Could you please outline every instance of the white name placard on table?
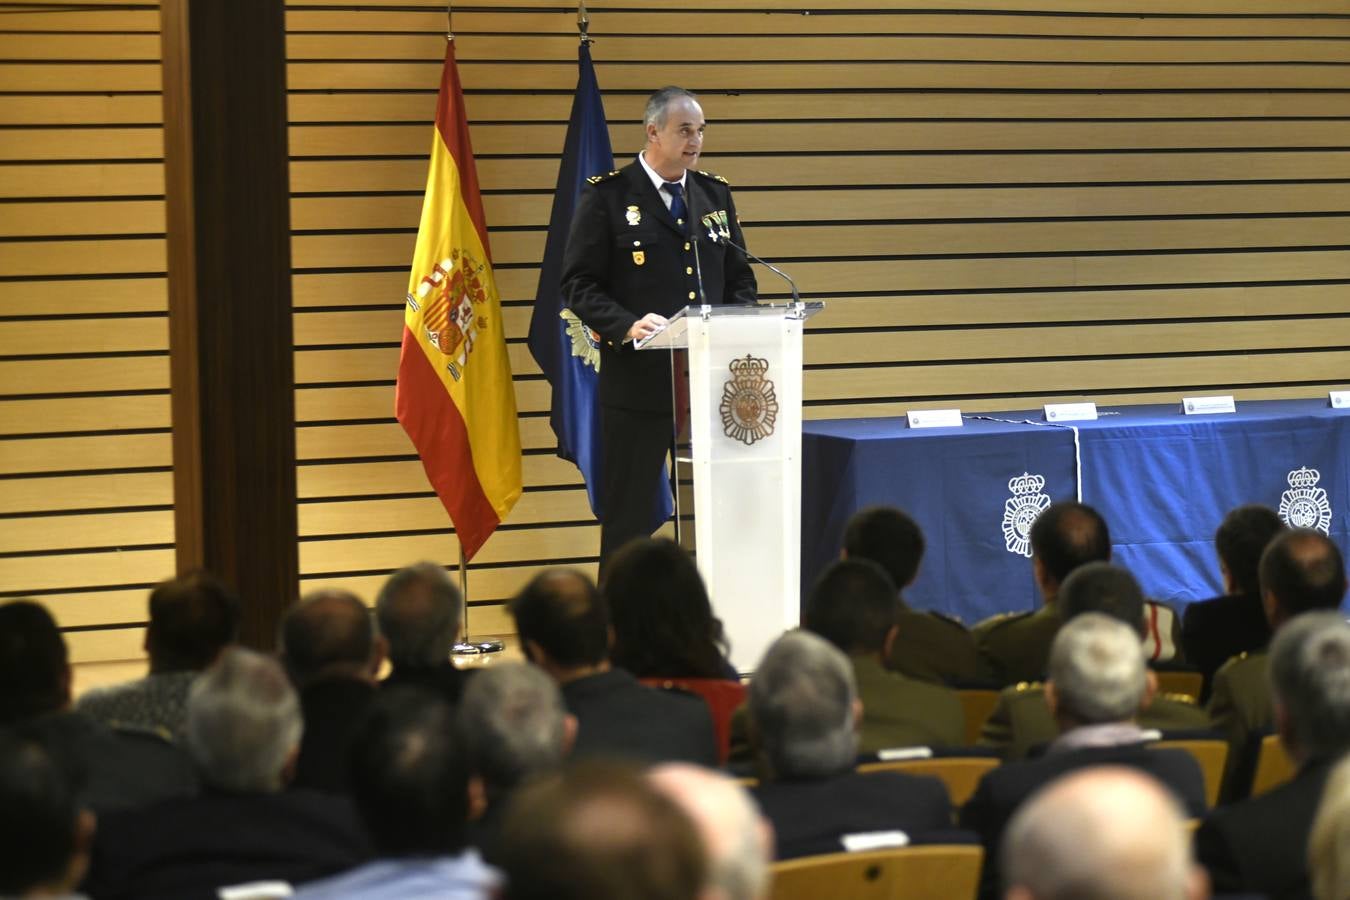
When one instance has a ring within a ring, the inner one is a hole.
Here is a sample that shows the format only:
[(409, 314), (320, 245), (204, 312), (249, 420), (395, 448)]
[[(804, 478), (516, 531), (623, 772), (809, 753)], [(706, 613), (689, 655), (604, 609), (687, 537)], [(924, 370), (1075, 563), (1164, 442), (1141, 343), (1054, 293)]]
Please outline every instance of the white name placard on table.
[(1094, 421), (1098, 419), (1098, 413), (1094, 402), (1081, 402), (1077, 403), (1046, 404), (1044, 408), (1044, 414), (1046, 422), (1089, 421)]
[(1337, 409), (1350, 409), (1350, 390), (1343, 390), (1341, 391), (1329, 391), (1329, 397), (1330, 407)]
[(941, 409), (939, 410), (929, 410), (907, 411), (908, 427), (913, 428), (961, 427), (963, 423), (960, 409)]
[(1235, 413), (1235, 403), (1232, 395), (1204, 397), (1193, 397), (1183, 398), (1182, 405), (1182, 412), (1187, 415), (1201, 415)]

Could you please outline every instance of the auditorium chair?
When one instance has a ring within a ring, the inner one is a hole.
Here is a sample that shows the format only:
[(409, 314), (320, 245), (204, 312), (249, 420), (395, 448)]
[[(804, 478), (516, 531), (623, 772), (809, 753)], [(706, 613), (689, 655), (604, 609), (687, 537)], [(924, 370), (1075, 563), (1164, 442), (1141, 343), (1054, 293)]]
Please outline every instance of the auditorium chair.
[(1159, 749), (1180, 749), (1190, 753), (1200, 766), (1204, 782), (1206, 804), (1212, 809), (1217, 803), (1226, 765), (1229, 748), (1227, 741), (1219, 737), (1169, 737), (1165, 735), (1162, 739), (1150, 743), (1150, 746)]
[(775, 863), (772, 868), (771, 900), (818, 900), (834, 897), (850, 900), (965, 900), (976, 897), (984, 849), (977, 844), (950, 844), (913, 846), (869, 851), (826, 854)]
[(1278, 735), (1266, 735), (1261, 739), (1251, 791), (1252, 796), (1260, 795), (1291, 780), (1295, 773), (1296, 767), (1288, 755)]
[[(954, 808), (962, 807), (974, 792), (983, 776), (1001, 763), (1000, 759), (993, 753), (982, 748), (972, 748), (967, 750), (953, 749), (937, 754), (930, 753), (922, 756), (900, 759), (885, 759), (886, 751), (882, 753), (883, 759), (859, 763), (857, 771), (862, 773), (895, 772), (912, 775), (925, 775), (937, 777), (946, 785)], [(928, 748), (912, 748), (922, 750)]]
[(970, 688), (959, 688), (957, 692), (965, 714), (965, 742), (969, 745), (977, 744), (983, 726), (998, 703), (1000, 692), (996, 689)]

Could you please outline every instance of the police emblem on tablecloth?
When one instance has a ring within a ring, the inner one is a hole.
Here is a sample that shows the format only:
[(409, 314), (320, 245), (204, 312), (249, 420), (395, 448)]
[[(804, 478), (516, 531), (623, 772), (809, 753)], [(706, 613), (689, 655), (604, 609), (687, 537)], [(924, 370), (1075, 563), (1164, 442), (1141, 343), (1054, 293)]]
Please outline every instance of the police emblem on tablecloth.
[(772, 382), (764, 377), (769, 367), (768, 361), (748, 355), (734, 360), (728, 365), (733, 376), (724, 385), (720, 411), (726, 436), (751, 446), (772, 434), (779, 408)]
[(1279, 518), (1292, 528), (1304, 528), (1315, 529), (1329, 535), (1332, 511), (1326, 490), (1316, 486), (1320, 480), (1320, 471), (1304, 467), (1288, 472), (1287, 479), (1290, 488), (1283, 492), (1278, 511)]
[(453, 378), (458, 381), (472, 351), (480, 330), (487, 328), (487, 317), (477, 313), (475, 308), (484, 306), (488, 301), (482, 278), (487, 266), (466, 251), (454, 249), (449, 257), (435, 264), (430, 273), (421, 279), (415, 293), (407, 293), (406, 302), (413, 311), (422, 313), (422, 324), (426, 342), (446, 357), (445, 366)]
[(1046, 480), (1043, 476), (1024, 473), (1007, 481), (1012, 496), (1006, 500), (1002, 525), (1007, 551), (1028, 558), (1032, 555), (1030, 545), (1030, 531), (1035, 520), (1051, 503), (1049, 496), (1043, 493)]
[(599, 342), (598, 335), (586, 326), (575, 313), (568, 309), (563, 309), (560, 313), (560, 318), (564, 321), (566, 333), (570, 339), (571, 353), (573, 357), (579, 357), (583, 363), (598, 373), (600, 365)]

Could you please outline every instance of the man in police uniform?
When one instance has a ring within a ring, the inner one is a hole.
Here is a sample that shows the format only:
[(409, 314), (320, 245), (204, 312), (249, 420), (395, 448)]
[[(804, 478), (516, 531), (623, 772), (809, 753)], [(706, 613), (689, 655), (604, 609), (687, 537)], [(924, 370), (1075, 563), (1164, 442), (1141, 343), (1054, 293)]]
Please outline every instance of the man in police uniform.
[(599, 397), (603, 440), (601, 562), (629, 539), (652, 533), (660, 496), (659, 473), (672, 439), (672, 391), (669, 354), (655, 351), (638, 352), (633, 344), (659, 331), (673, 314), (690, 304), (755, 303), (757, 282), (743, 253), (709, 236), (725, 230), (734, 244), (745, 246), (727, 181), (694, 169), (701, 151), (706, 122), (696, 96), (681, 88), (667, 86), (648, 98), (645, 116), (646, 145), (635, 161), (618, 171), (592, 178), (579, 198), (565, 254), (561, 284), (565, 304), (597, 335), (600, 343)]

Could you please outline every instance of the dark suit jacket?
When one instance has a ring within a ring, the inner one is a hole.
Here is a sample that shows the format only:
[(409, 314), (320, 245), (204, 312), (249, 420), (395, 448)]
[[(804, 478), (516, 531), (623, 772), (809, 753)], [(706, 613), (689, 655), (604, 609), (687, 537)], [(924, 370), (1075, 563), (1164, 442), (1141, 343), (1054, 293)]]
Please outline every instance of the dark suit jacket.
[(912, 838), (923, 833), (952, 829), (952, 808), (946, 786), (936, 778), (885, 772), (864, 774), (851, 772), (828, 778), (767, 782), (752, 789), (764, 815), (773, 823), (778, 860), (844, 850), (840, 839), (847, 834), (900, 830)]
[(166, 801), (146, 808), (106, 816), (99, 820), (90, 873), (84, 888), (96, 900), (131, 898), (138, 900), (215, 900), (217, 887), (275, 878), (296, 884), (342, 871), (367, 860), (372, 851), (347, 798), (308, 791), (245, 795), (209, 791), (196, 798)]
[(1263, 795), (1215, 810), (1197, 830), (1195, 842), (1198, 860), (1208, 870), (1216, 893), (1241, 891), (1265, 894), (1276, 900), (1310, 897), (1307, 846), (1310, 831), (1333, 761), (1319, 761), (1304, 766), (1293, 780)]
[(453, 706), (457, 706), (462, 696), (465, 687), (474, 670), (461, 670), (448, 660), (437, 666), (396, 666), (380, 684), (382, 690), (407, 686), (424, 688), (433, 692)]
[(701, 219), (710, 214), (723, 215), (734, 242), (745, 247), (729, 186), (719, 177), (689, 169), (686, 184), (688, 232), (677, 225), (643, 167), (636, 160), (622, 170), (596, 179), (582, 191), (573, 219), (564, 258), (561, 287), (565, 305), (600, 337), (599, 399), (602, 404), (629, 409), (667, 411), (671, 408), (669, 354), (637, 351), (623, 340), (634, 322), (650, 312), (669, 317), (687, 305), (699, 303), (697, 272), (701, 269), (704, 292), (709, 304), (754, 303), (757, 284), (743, 253), (710, 241)]
[(960, 825), (979, 833), (986, 850), (980, 896), (994, 897), (998, 888), (998, 850), (1005, 827), (1021, 804), (1038, 789), (1068, 772), (1099, 765), (1124, 765), (1144, 771), (1172, 790), (1191, 817), (1201, 817), (1206, 811), (1203, 776), (1198, 763), (1186, 751), (1170, 749), (1150, 749), (1141, 743), (1116, 747), (1081, 749), (1018, 762), (1008, 762), (986, 774), (961, 812)]
[(352, 678), (335, 678), (316, 682), (300, 692), (304, 730), (293, 787), (345, 793), (348, 787), (347, 757), (351, 740), (377, 694), (377, 687), (369, 682)]
[(701, 697), (644, 687), (630, 674), (619, 668), (577, 679), (562, 686), (561, 691), (568, 710), (578, 719), (578, 732), (573, 751), (573, 757), (598, 756), (626, 758), (643, 763), (670, 761), (687, 761), (710, 767), (718, 766), (718, 752), (711, 715), (705, 701)]
[(1187, 661), (1201, 671), (1205, 684), (1202, 702), (1207, 699), (1209, 686), (1214, 674), (1229, 658), (1264, 647), (1270, 639), (1271, 633), (1259, 596), (1237, 594), (1190, 603), (1182, 616), (1181, 635), (1182, 649)]

